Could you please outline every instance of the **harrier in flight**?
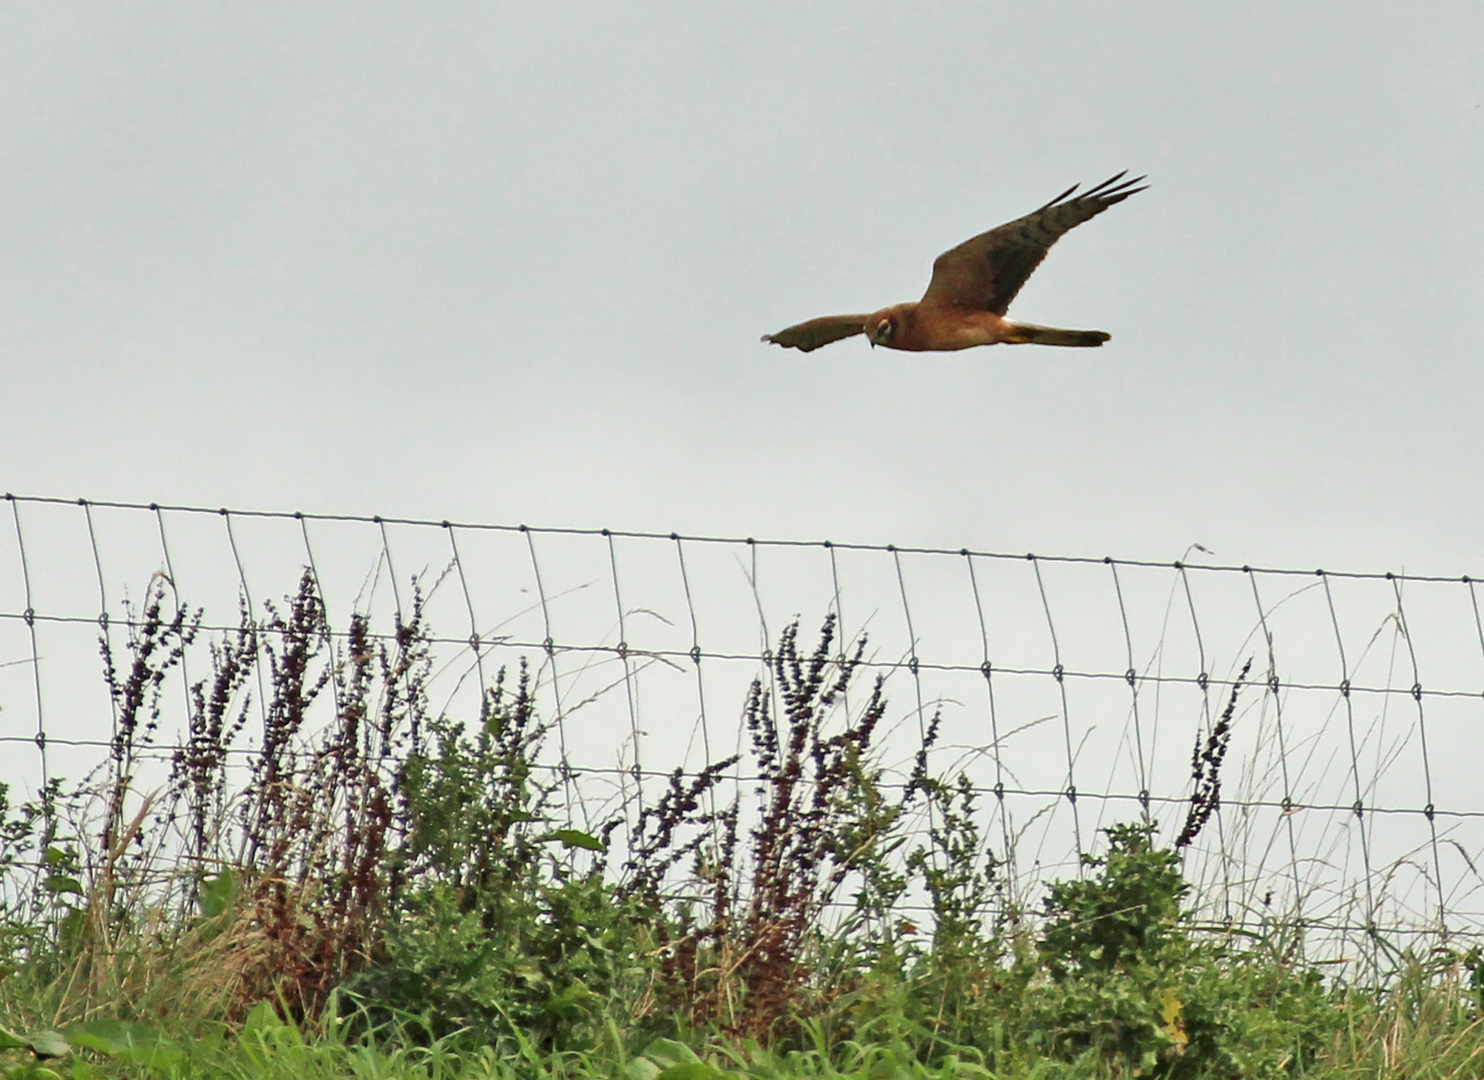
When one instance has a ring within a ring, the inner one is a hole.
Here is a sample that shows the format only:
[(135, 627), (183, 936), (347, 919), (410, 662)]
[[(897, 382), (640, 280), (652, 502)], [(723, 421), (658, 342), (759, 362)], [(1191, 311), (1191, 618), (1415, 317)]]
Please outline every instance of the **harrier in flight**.
[(940, 255), (934, 262), (931, 280), (921, 300), (893, 305), (871, 314), (834, 315), (812, 319), (762, 337), (763, 341), (807, 352), (857, 334), (866, 334), (872, 345), (912, 351), (945, 351), (1002, 343), (1086, 347), (1099, 346), (1110, 339), (1109, 333), (1093, 330), (1069, 330), (1012, 322), (1004, 318), (1008, 306), (1055, 242), (1069, 230), (1137, 192), (1144, 177), (1124, 181), (1125, 171), (1079, 195), (1077, 184), (1032, 213), (977, 236)]

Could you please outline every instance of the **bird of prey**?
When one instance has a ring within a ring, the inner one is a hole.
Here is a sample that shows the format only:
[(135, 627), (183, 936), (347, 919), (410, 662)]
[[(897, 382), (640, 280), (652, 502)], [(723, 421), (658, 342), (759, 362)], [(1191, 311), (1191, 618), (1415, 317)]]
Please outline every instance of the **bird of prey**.
[(1066, 232), (1148, 186), (1139, 186), (1145, 177), (1124, 180), (1125, 171), (1079, 195), (1077, 184), (1030, 214), (974, 237), (942, 254), (934, 262), (931, 280), (921, 300), (893, 305), (872, 313), (817, 317), (762, 337), (763, 341), (807, 352), (857, 334), (866, 334), (872, 345), (912, 351), (946, 351), (1000, 343), (1087, 347), (1099, 346), (1110, 339), (1109, 333), (1093, 330), (1067, 330), (1013, 322), (1004, 318), (1008, 306), (1055, 242)]

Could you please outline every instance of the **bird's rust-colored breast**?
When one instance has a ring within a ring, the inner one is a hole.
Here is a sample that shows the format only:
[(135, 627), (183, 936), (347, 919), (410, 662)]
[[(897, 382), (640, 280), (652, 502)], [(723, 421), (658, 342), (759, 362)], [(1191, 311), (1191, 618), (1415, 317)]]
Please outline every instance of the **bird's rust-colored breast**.
[(951, 351), (1003, 342), (1010, 338), (1009, 326), (1003, 318), (987, 311), (944, 305), (918, 304), (901, 323), (900, 329), (889, 344), (894, 348), (911, 351)]

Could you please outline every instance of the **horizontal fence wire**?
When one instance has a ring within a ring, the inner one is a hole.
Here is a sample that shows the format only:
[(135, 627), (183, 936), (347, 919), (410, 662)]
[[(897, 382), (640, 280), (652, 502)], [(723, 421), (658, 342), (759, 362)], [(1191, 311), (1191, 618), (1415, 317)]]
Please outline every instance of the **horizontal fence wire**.
[[(723, 795), (746, 801), (759, 783), (740, 718), (751, 685), (766, 678), (785, 628), (795, 622), (805, 651), (830, 617), (840, 660), (863, 638), (862, 672), (881, 681), (890, 709), (878, 747), (885, 789), (906, 784), (929, 730), (928, 770), (973, 790), (1007, 904), (1034, 905), (1046, 882), (1078, 873), (1111, 823), (1143, 820), (1168, 844), (1181, 833), (1194, 797), (1206, 797), (1215, 813), (1181, 856), (1201, 916), (1230, 926), (1298, 925), (1328, 957), (1375, 956), (1378, 940), (1454, 942), (1484, 933), (1479, 859), (1484, 850), (1484, 803), (1472, 763), (1484, 726), (1484, 637), (1475, 576), (1343, 571), (853, 543), (513, 525), (4, 495), (10, 528), (0, 530), (0, 746), (0, 778), (14, 794), (89, 775), (118, 747), (118, 703), (101, 674), (100, 649), (120, 660), (148, 629), (151, 596), (198, 628), (154, 706), (149, 738), (131, 749), (139, 791), (162, 782), (183, 746), (196, 690), (213, 672), (213, 650), (248, 626), (258, 655), (241, 743), (226, 750), (239, 783), (261, 740), (271, 689), (263, 660), (283, 653), (286, 616), (305, 581), (327, 616), (321, 637), (331, 655), (358, 642), (395, 650), (414, 620), (429, 651), (428, 692), (438, 714), (473, 719), (498, 674), (525, 665), (550, 734), (541, 753), (575, 823), (643, 813), (676, 772), (689, 777), (736, 753)], [(1229, 739), (1217, 776), (1200, 777), (1200, 751)], [(322, 714), (344, 691), (333, 663)]]

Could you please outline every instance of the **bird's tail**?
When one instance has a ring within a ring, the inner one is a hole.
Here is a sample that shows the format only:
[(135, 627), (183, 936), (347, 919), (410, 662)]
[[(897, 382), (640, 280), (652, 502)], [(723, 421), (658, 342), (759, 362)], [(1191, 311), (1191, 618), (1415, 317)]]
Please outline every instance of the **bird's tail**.
[(1008, 343), (1019, 344), (1023, 343), (1071, 347), (1097, 347), (1110, 340), (1111, 335), (1105, 332), (1093, 330), (1072, 330), (1017, 323), (1011, 326), (1012, 336), (1008, 339)]

